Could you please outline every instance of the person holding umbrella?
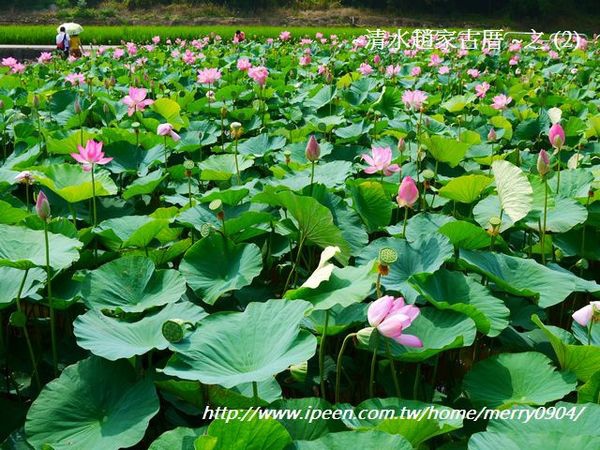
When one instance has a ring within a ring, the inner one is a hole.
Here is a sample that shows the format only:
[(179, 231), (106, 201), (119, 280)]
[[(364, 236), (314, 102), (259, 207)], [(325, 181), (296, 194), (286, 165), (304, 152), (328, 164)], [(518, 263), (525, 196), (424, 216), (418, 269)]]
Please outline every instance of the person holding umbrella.
[(70, 38), (64, 26), (59, 26), (58, 33), (56, 37), (56, 49), (60, 52), (65, 59), (69, 54), (70, 42)]
[(81, 49), (81, 41), (79, 37), (80, 33), (83, 32), (83, 27), (76, 23), (64, 23), (58, 28), (59, 34), (57, 37), (57, 48), (58, 46), (58, 40), (61, 33), (63, 29), (67, 37), (68, 47), (66, 51), (66, 55), (70, 55), (74, 57), (81, 57), (82, 54)]

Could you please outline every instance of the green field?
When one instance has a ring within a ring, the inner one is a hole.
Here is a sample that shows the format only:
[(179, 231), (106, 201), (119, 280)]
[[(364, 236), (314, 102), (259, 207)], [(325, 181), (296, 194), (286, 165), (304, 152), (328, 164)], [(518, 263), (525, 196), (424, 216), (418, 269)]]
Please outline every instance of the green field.
[[(121, 40), (138, 42), (149, 41), (154, 35), (160, 35), (163, 39), (179, 37), (183, 39), (192, 39), (200, 37), (212, 32), (219, 34), (228, 40), (240, 26), (224, 26), (220, 25), (212, 26), (87, 26), (83, 23), (85, 31), (82, 37), (84, 42), (93, 42), (99, 44), (118, 44)], [(56, 32), (56, 25), (41, 26), (35, 25), (0, 26), (0, 44), (32, 44), (37, 45), (53, 43)], [(340, 37), (348, 37), (355, 36), (365, 33), (365, 29), (361, 27), (295, 27), (249, 26), (242, 28), (248, 37), (255, 36), (259, 38), (277, 37), (282, 30), (288, 30), (295, 36), (306, 36), (314, 37), (315, 32), (319, 31), (327, 35), (336, 34)]]

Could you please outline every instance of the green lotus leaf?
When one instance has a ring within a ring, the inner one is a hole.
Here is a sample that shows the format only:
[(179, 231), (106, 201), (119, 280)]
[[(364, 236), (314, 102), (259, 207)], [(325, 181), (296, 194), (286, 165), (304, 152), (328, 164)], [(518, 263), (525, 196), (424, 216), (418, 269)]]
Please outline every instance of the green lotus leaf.
[(169, 224), (169, 220), (152, 218), (147, 216), (123, 216), (121, 217), (106, 220), (100, 223), (94, 231), (106, 245), (115, 250), (122, 248), (133, 247), (146, 248)]
[(475, 250), (483, 248), (490, 247), (491, 243), (491, 236), (481, 227), (466, 221), (456, 221), (445, 224), (439, 228), (439, 232), (447, 237), (455, 247), (471, 250)]
[[(11, 267), (0, 266), (0, 309), (10, 306), (16, 298), (19, 292), (20, 286), (25, 276), (25, 271)], [(28, 271), (21, 293), (21, 298), (25, 298), (35, 293), (43, 286), (46, 279), (46, 273), (45, 269), (37, 268), (33, 268)]]
[(273, 419), (267, 418), (260, 419), (256, 417), (244, 420), (240, 419), (227, 421), (223, 419), (214, 420), (209, 426), (205, 435), (198, 438), (195, 443), (195, 450), (233, 450), (237, 449), (254, 450), (282, 450), (286, 449), (288, 445), (292, 443), (292, 439), (284, 427), (280, 423)]
[(543, 332), (549, 340), (555, 352), (561, 367), (575, 374), (579, 380), (586, 382), (590, 380), (598, 370), (600, 366), (600, 347), (593, 345), (574, 345), (570, 343), (566, 343), (549, 328), (543, 324), (537, 315), (533, 315), (531, 319)]
[(306, 415), (311, 413), (311, 410), (326, 410), (333, 409), (333, 406), (325, 400), (315, 397), (283, 399), (274, 402), (268, 407), (279, 410), (285, 410), (302, 411), (300, 418), (295, 419), (286, 417), (276, 418), (281, 423), (282, 423), (294, 440), (302, 440), (311, 441), (319, 438), (329, 433), (345, 429), (339, 420), (335, 420), (331, 418), (319, 418), (312, 421), (305, 420)]
[[(201, 170), (201, 180), (227, 181), (235, 175), (237, 174), (236, 169), (235, 156), (232, 154), (225, 154), (221, 155), (212, 155), (197, 165)], [(243, 156), (238, 156), (238, 166), (240, 173), (254, 165), (254, 160)]]
[(417, 274), (411, 280), (411, 284), (429, 301), (438, 308), (443, 310), (448, 309), (462, 313), (473, 319), (479, 332), (492, 337), (496, 336), (508, 326), (509, 310), (505, 305), (503, 301), (492, 295), (489, 289), (473, 279), (459, 272), (453, 272), (443, 269), (431, 274)]
[(177, 302), (184, 295), (186, 288), (185, 280), (179, 272), (173, 269), (161, 270), (156, 270), (155, 265), (149, 258), (142, 256), (126, 256), (105, 264), (87, 274), (82, 287), (82, 296), (87, 306), (92, 309), (98, 309), (121, 310), (127, 312), (141, 312), (147, 309)]
[(447, 163), (452, 167), (456, 167), (461, 162), (465, 156), (470, 144), (458, 141), (454, 139), (438, 135), (435, 135), (424, 140), (429, 152), (437, 161)]
[(159, 401), (152, 381), (148, 378), (138, 381), (134, 370), (127, 361), (109, 362), (100, 358), (90, 357), (66, 368), (59, 377), (46, 385), (32, 405), (28, 413), (25, 428), (28, 442), (37, 449), (47, 445), (56, 450), (80, 448), (114, 450), (135, 445), (143, 438), (150, 419), (158, 413)]
[(194, 443), (198, 437), (206, 431), (204, 427), (203, 428), (195, 429), (183, 427), (178, 427), (176, 428), (165, 432), (158, 437), (148, 448), (148, 450), (195, 450)]
[(254, 244), (237, 244), (219, 234), (212, 234), (193, 245), (186, 253), (180, 265), (180, 270), (190, 287), (208, 304), (213, 304), (225, 293), (239, 289), (250, 284), (255, 277), (259, 275), (262, 269), (262, 258), (259, 248)]
[(492, 182), (492, 178), (482, 175), (466, 175), (452, 179), (439, 190), (439, 195), (461, 203), (469, 204), (478, 199), (481, 194)]
[(463, 383), (464, 388), (472, 402), (478, 407), (486, 406), (492, 408), (506, 409), (514, 405), (544, 405), (549, 402), (561, 399), (576, 388), (576, 380), (573, 374), (557, 372), (552, 365), (552, 361), (543, 354), (536, 352), (513, 353), (504, 353), (490, 357), (475, 364), (465, 377)]
[(367, 181), (354, 185), (351, 191), (352, 192), (353, 206), (365, 223), (370, 233), (388, 225), (391, 219), (392, 213), (392, 203), (389, 197), (385, 192), (382, 185), (378, 182)]
[[(11, 267), (24, 270), (36, 267), (46, 267), (45, 237), (44, 231), (15, 226), (0, 225), (0, 266)], [(79, 250), (83, 246), (82, 242), (62, 235), (49, 232), (48, 237), (50, 253), (49, 263), (54, 270), (63, 270), (79, 259)]]
[(202, 325), (183, 341), (173, 345), (176, 353), (169, 361), (164, 370), (165, 374), (191, 380), (197, 380), (207, 384), (217, 384), (229, 388), (243, 383), (263, 381), (286, 369), (291, 365), (306, 361), (314, 355), (316, 347), (316, 338), (311, 334), (298, 328), (311, 304), (303, 301), (270, 300), (264, 303), (250, 303), (244, 312), (213, 314), (203, 320)]
[(327, 434), (313, 441), (299, 440), (294, 442), (294, 449), (299, 450), (346, 450), (353, 447), (362, 448), (405, 450), (411, 450), (413, 447), (406, 439), (401, 436), (373, 430), (367, 431), (347, 431)]
[[(462, 419), (451, 416), (453, 410), (447, 407), (425, 403), (418, 401), (395, 398), (373, 398), (362, 402), (354, 408), (356, 416), (366, 410), (388, 410), (394, 412), (394, 417), (358, 420), (349, 426), (359, 429), (371, 429), (402, 436), (416, 448), (432, 437), (462, 428)], [(433, 410), (446, 413), (448, 417), (443, 419), (429, 416), (429, 412)], [(406, 411), (413, 415), (407, 415)]]
[[(557, 197), (552, 206), (548, 208), (546, 219), (546, 231), (556, 233), (564, 233), (576, 226), (585, 222), (588, 217), (588, 212), (586, 208), (575, 200), (561, 197)], [(529, 214), (526, 219), (526, 224), (529, 228), (538, 231), (541, 223), (543, 224), (543, 209), (536, 209)]]
[[(76, 164), (53, 164), (46, 167), (36, 169), (38, 173), (35, 177), (40, 184), (48, 188), (68, 202), (73, 203), (93, 198), (93, 189), (91, 173), (84, 171), (80, 165)], [(96, 169), (94, 185), (95, 187), (95, 194), (97, 197), (114, 195), (117, 193), (117, 187), (107, 171)]]
[(372, 264), (365, 264), (364, 266), (356, 267), (334, 268), (329, 280), (323, 282), (315, 289), (303, 287), (285, 292), (284, 298), (291, 299), (300, 299), (308, 301), (312, 304), (315, 310), (327, 310), (337, 305), (347, 307), (353, 304), (362, 302), (371, 292), (375, 283), (377, 276)]
[(517, 222), (528, 214), (532, 207), (532, 198), (533, 190), (527, 178), (521, 169), (507, 161), (495, 161), (492, 165), (492, 170), (496, 184), (496, 188), (502, 209), (510, 218), (513, 222)]
[(168, 174), (163, 174), (162, 170), (159, 169), (143, 177), (138, 178), (127, 187), (123, 193), (123, 198), (127, 200), (135, 196), (150, 194), (167, 178)]
[(357, 257), (357, 264), (364, 264), (378, 258), (380, 249), (387, 247), (394, 249), (400, 257), (390, 267), (389, 274), (381, 278), (381, 283), (386, 289), (402, 293), (407, 298), (413, 302), (418, 294), (408, 282), (409, 278), (420, 273), (432, 273), (439, 269), (446, 260), (452, 257), (453, 247), (445, 236), (437, 234), (411, 243), (401, 239), (391, 238), (382, 238), (372, 241)]
[(164, 350), (170, 345), (161, 332), (162, 325), (168, 320), (177, 319), (195, 324), (208, 315), (201, 308), (189, 302), (168, 304), (159, 312), (145, 317), (135, 322), (129, 322), (105, 316), (99, 311), (91, 310), (77, 318), (74, 323), (74, 333), (79, 346), (88, 350), (94, 354), (113, 361), (122, 358), (129, 358), (147, 353), (153, 349)]

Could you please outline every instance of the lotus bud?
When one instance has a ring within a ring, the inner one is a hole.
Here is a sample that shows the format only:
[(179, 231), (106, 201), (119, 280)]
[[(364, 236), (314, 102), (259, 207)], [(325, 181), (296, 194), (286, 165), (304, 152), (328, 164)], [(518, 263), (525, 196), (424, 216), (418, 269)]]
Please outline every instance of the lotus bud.
[(168, 342), (173, 343), (177, 343), (183, 340), (188, 329), (189, 322), (179, 319), (169, 319), (163, 323), (161, 330), (163, 336)]
[(415, 203), (419, 196), (419, 192), (417, 187), (414, 181), (409, 175), (403, 178), (401, 183), (399, 187), (398, 194), (396, 198), (399, 207), (412, 207)]
[(37, 197), (36, 204), (36, 211), (38, 215), (42, 220), (47, 221), (51, 215), (51, 211), (49, 202), (47, 197), (43, 191), (40, 191)]
[(560, 249), (556, 249), (554, 253), (556, 261), (559, 262), (563, 259), (564, 255), (564, 254)]
[(551, 144), (555, 149), (560, 150), (565, 142), (565, 133), (563, 129), (559, 123), (554, 123), (556, 124), (552, 125), (548, 133), (549, 140)]
[(358, 331), (356, 336), (358, 341), (369, 342), (373, 333), (376, 329), (372, 327), (367, 327)]
[(487, 136), (487, 140), (490, 142), (492, 142), (496, 141), (497, 137), (497, 136), (496, 132), (494, 128), (491, 128)]
[(578, 260), (575, 265), (576, 267), (581, 269), (586, 270), (589, 268), (589, 263), (586, 259), (582, 258)]
[(494, 216), (489, 219), (489, 225), (487, 231), (487, 233), (491, 236), (498, 236), (500, 232), (500, 228), (502, 223), (500, 217)]
[(397, 147), (398, 151), (402, 154), (404, 151), (406, 147), (406, 144), (404, 139), (402, 138), (401, 137), (398, 141)]
[(32, 103), (34, 108), (37, 109), (39, 108), (40, 101), (38, 95), (34, 95), (32, 99)]
[(228, 112), (226, 107), (227, 106), (223, 105), (220, 110), (221, 117), (224, 118), (227, 116), (227, 112)]
[(74, 110), (76, 114), (80, 114), (82, 111), (81, 105), (79, 99), (80, 98), (76, 98), (75, 102), (74, 103)]
[(284, 150), (285, 164), (288, 165), (291, 163), (291, 152), (289, 150), (286, 150), (285, 152)]
[(543, 149), (539, 152), (537, 163), (537, 169), (540, 175), (543, 177), (550, 171), (550, 162), (548, 153)]
[(306, 148), (305, 154), (307, 159), (313, 163), (319, 160), (320, 154), (320, 147), (314, 135), (311, 135), (308, 141)]

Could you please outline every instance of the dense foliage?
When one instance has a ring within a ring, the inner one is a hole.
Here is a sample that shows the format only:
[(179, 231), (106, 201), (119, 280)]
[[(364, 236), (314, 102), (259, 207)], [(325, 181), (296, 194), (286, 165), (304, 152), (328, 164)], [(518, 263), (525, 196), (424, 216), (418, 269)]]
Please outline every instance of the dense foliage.
[[(369, 49), (365, 37), (348, 42), (329, 35), (301, 39), (283, 32), (276, 40), (221, 41), (215, 36), (189, 41), (159, 39), (111, 48), (78, 59), (42, 54), (36, 64), (3, 58), (0, 72), (0, 297), (2, 332), (2, 366), (3, 448), (145, 449), (274, 449), (401, 448), (538, 449), (599, 448), (600, 349), (598, 263), (600, 256), (598, 42), (581, 42), (578, 49), (529, 48), (518, 42), (500, 52), (450, 49), (392, 52)], [(531, 409), (540, 405), (564, 411), (563, 420), (470, 419), (453, 417), (358, 418), (364, 410), (452, 411), (464, 408)], [(246, 416), (257, 408), (303, 411), (329, 409), (354, 412), (353, 418), (308, 420)], [(205, 406), (239, 408), (246, 420), (207, 417)]]

